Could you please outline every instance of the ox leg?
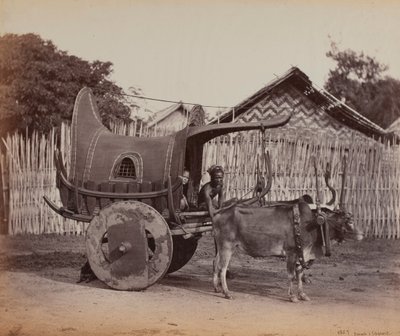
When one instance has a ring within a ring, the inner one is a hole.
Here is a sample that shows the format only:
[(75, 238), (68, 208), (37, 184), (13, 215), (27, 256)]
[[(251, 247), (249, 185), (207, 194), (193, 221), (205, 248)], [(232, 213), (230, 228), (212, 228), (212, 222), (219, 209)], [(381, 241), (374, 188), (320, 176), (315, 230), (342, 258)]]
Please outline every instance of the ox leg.
[(296, 267), (297, 284), (298, 288), (298, 298), (301, 300), (306, 301), (310, 301), (310, 298), (304, 293), (303, 288), (303, 282), (302, 280), (304, 275), (304, 271), (303, 267), (299, 264), (297, 264)]
[(293, 283), (296, 278), (296, 264), (297, 258), (296, 254), (289, 252), (287, 255), (287, 269), (289, 284), (288, 294), (291, 302), (298, 302), (298, 298), (296, 294), (294, 294), (293, 289)]
[[(228, 268), (226, 275), (227, 279), (234, 279), (234, 275)], [(217, 257), (218, 250), (217, 243), (217, 239), (215, 236), (214, 240), (215, 254)], [(220, 290), (216, 290), (216, 292), (220, 292)], [(215, 286), (214, 287), (215, 289)]]
[(221, 250), (220, 251), (220, 260), (219, 258), (220, 264), (220, 277), (222, 288), (222, 290), (224, 294), (226, 299), (231, 299), (233, 298), (228, 288), (226, 279), (226, 275), (228, 267), (233, 251), (232, 252), (232, 247), (228, 247)]
[(213, 284), (215, 292), (219, 293), (220, 291), (221, 293), (220, 282), (220, 273), (221, 275), (220, 260), (219, 254), (217, 251), (213, 264)]

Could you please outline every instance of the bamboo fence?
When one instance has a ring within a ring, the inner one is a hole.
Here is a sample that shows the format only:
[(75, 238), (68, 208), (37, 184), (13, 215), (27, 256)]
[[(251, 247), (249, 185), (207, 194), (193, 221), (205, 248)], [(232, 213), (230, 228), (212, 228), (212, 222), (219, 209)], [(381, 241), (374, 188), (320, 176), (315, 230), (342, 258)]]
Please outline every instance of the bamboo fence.
[[(344, 205), (353, 215), (357, 226), (361, 228), (368, 237), (387, 238), (400, 238), (400, 146), (392, 144), (383, 144), (372, 140), (355, 137), (348, 141), (328, 136), (324, 133), (316, 134), (307, 134), (293, 130), (288, 134), (284, 134), (277, 130), (270, 130), (265, 140), (265, 150), (270, 154), (272, 174), (272, 187), (267, 196), (267, 201), (287, 200), (294, 199), (307, 193), (315, 200), (317, 196), (316, 189), (317, 180), (319, 186), (321, 202), (327, 202), (332, 196), (324, 181), (324, 173), (328, 163), (331, 167), (331, 184), (337, 192), (336, 207), (338, 204), (341, 191), (345, 157), (347, 171), (344, 188)], [(224, 180), (226, 199), (234, 197), (241, 198), (250, 197), (257, 179), (257, 169), (263, 176), (267, 174), (262, 152), (261, 137), (260, 133), (248, 132), (241, 134), (232, 134), (214, 139), (206, 144), (203, 153), (203, 172), (213, 164), (223, 165), (225, 172)], [(316, 157), (318, 172), (316, 179), (313, 161)]]
[[(354, 216), (356, 223), (369, 237), (388, 238), (400, 238), (400, 149), (398, 145), (380, 143), (373, 140), (355, 137), (349, 141), (329, 136), (324, 133), (310, 134), (294, 130), (283, 133), (277, 129), (268, 130), (264, 142), (271, 159), (273, 183), (267, 198), (272, 201), (293, 199), (307, 193), (316, 199), (316, 180), (312, 157), (317, 159), (319, 189), (321, 193), (321, 202), (325, 202), (332, 197), (324, 182), (323, 175), (327, 162), (331, 165), (332, 174), (331, 183), (338, 192), (337, 205), (340, 192), (343, 173), (343, 157), (347, 159), (347, 176), (344, 189), (346, 207)], [(5, 151), (0, 154), (0, 164), (2, 179), (4, 206), (7, 210), (8, 234), (33, 233), (83, 234), (85, 228), (84, 224), (65, 219), (52, 212), (41, 198), (44, 194), (57, 204), (61, 204), (55, 181), (56, 172), (53, 161), (55, 147), (59, 148), (69, 172), (70, 130), (69, 125), (62, 125), (57, 139), (55, 130), (46, 137), (34, 133), (30, 137), (20, 134), (9, 135), (3, 142)], [(225, 170), (224, 186), (227, 199), (233, 197), (249, 197), (255, 185), (258, 170), (265, 175), (266, 169), (262, 151), (262, 138), (260, 132), (245, 132), (226, 135), (212, 140), (204, 146), (203, 157), (203, 173), (212, 164), (221, 164)], [(168, 129), (157, 128), (147, 129), (143, 126), (133, 122), (132, 125), (112, 125), (113, 132), (120, 134), (142, 136), (158, 136), (170, 133)]]
[[(47, 196), (57, 204), (61, 205), (58, 189), (56, 187), (56, 170), (54, 164), (54, 153), (58, 142), (56, 138), (56, 131), (52, 130), (47, 137), (34, 132), (29, 136), (17, 133), (8, 136), (2, 140), (6, 152), (1, 154), (1, 165), (3, 192), (8, 221), (8, 233), (12, 235), (19, 234), (65, 233), (72, 234), (81, 234), (84, 228), (82, 224), (74, 221), (65, 219), (53, 212), (43, 200), (43, 195)], [(59, 145), (68, 166), (69, 165), (70, 137), (70, 130), (68, 126), (62, 125), (60, 134)]]
[[(4, 230), (9, 234), (39, 234), (46, 233), (69, 234), (82, 234), (85, 230), (85, 223), (75, 221), (63, 218), (52, 211), (43, 200), (44, 194), (57, 205), (61, 206), (61, 202), (59, 192), (56, 186), (56, 169), (54, 163), (54, 152), (57, 147), (60, 151), (68, 173), (70, 165), (71, 139), (71, 129), (69, 124), (63, 123), (57, 132), (54, 128), (48, 136), (40, 135), (35, 132), (31, 135), (16, 133), (8, 136), (2, 142), (3, 153), (0, 149), (0, 164), (3, 205), (4, 213), (2, 226), (8, 228)], [(154, 126), (150, 128), (139, 121), (133, 121), (129, 123), (119, 122), (111, 123), (112, 132), (123, 135), (147, 137), (152, 136), (162, 136), (170, 133), (174, 130), (163, 127)]]

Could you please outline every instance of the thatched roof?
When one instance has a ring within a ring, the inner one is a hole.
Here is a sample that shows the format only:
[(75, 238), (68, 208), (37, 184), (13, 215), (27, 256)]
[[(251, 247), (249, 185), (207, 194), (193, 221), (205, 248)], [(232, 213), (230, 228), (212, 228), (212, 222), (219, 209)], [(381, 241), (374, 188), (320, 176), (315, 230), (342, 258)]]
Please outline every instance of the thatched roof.
[(384, 137), (388, 134), (384, 129), (374, 123), (326, 91), (315, 86), (307, 76), (298, 67), (292, 67), (283, 75), (275, 79), (261, 89), (226, 112), (217, 119), (211, 121), (211, 123), (226, 122), (232, 122), (233, 116), (237, 117), (251, 108), (271, 94), (272, 91), (284, 85), (291, 85), (301, 93), (320, 107), (333, 118), (346, 126), (359, 131), (371, 137)]

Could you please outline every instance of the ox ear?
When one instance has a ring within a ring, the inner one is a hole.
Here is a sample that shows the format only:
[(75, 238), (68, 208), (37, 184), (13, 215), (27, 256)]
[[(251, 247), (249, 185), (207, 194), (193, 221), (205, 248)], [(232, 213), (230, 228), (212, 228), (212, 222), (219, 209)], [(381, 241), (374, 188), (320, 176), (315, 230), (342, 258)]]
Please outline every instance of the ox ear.
[(310, 195), (306, 194), (301, 197), (306, 203), (310, 204), (314, 204), (314, 200), (313, 199)]
[(320, 197), (319, 187), (318, 182), (318, 173), (317, 160), (314, 155), (311, 159), (313, 160), (313, 162), (315, 173), (316, 191), (316, 197), (317, 211), (319, 211)]

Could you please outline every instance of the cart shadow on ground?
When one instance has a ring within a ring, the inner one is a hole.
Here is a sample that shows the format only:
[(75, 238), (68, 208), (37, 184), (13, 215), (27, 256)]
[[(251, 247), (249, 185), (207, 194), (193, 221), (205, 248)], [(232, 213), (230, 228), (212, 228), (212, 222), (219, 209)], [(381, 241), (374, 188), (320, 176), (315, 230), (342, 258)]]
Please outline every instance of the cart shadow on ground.
[[(240, 295), (254, 295), (283, 301), (287, 301), (288, 280), (284, 269), (277, 269), (276, 271), (266, 270), (259, 270), (237, 265), (230, 267), (230, 269), (233, 279), (227, 279), (228, 286), (234, 297)], [(196, 265), (196, 263), (190, 263), (179, 271), (165, 276), (160, 282), (160, 284), (178, 289), (182, 289), (195, 292), (204, 295), (208, 295), (219, 298), (224, 298), (223, 294), (214, 292), (212, 280), (212, 265)], [(196, 268), (195, 272), (192, 268)]]
[[(400, 283), (399, 262), (400, 251), (398, 241), (367, 241), (362, 244), (348, 244), (337, 250), (330, 259), (320, 259), (306, 273), (311, 276), (312, 283), (305, 285), (305, 291), (311, 297), (323, 302), (333, 297), (335, 302), (344, 301), (352, 301), (356, 295), (356, 300), (362, 300), (362, 296), (371, 292), (375, 289), (379, 295), (391, 295), (398, 292)], [(73, 240), (68, 238), (65, 243), (60, 245), (59, 238), (51, 245), (53, 239), (35, 240), (33, 245), (25, 244), (12, 248), (0, 250), (0, 270), (29, 273), (51, 281), (85, 287), (111, 290), (108, 286), (98, 280), (78, 283), (81, 268), (86, 260), (83, 243), (81, 238)], [(277, 259), (254, 259), (237, 253), (232, 259), (230, 269), (234, 275), (234, 279), (228, 279), (228, 285), (234, 296), (253, 295), (279, 301), (287, 301), (288, 282), (285, 261)], [(190, 261), (182, 268), (176, 272), (166, 275), (147, 290), (156, 293), (171, 288), (174, 292), (184, 290), (195, 292), (206, 297), (223, 298), (222, 293), (215, 293), (212, 284), (212, 264), (214, 256), (214, 250), (212, 241), (207, 245), (203, 243)]]
[[(366, 268), (358, 268), (356, 277), (352, 264), (343, 263), (333, 268), (328, 264), (323, 263), (316, 265), (306, 273), (311, 276), (312, 284), (304, 284), (304, 289), (309, 296), (320, 303), (339, 302), (363, 302), (363, 296), (372, 290), (370, 286), (372, 281), (385, 290), (398, 290), (400, 275), (384, 269), (379, 270)], [(98, 280), (77, 283), (80, 275), (80, 269), (86, 260), (86, 254), (74, 252), (40, 252), (25, 251), (9, 254), (0, 253), (0, 270), (33, 274), (47, 280), (76, 286), (113, 291), (110, 287)], [(233, 260), (229, 270), (233, 273), (234, 279), (228, 279), (228, 285), (235, 298), (254, 296), (278, 302), (288, 302), (287, 290), (288, 284), (285, 263), (275, 259), (262, 260), (256, 259), (249, 261), (239, 256)], [(214, 292), (212, 281), (212, 258), (203, 258), (197, 256), (177, 272), (167, 274), (154, 285), (145, 290), (155, 294), (171, 290), (175, 293), (180, 292), (184, 298), (184, 291), (194, 292), (200, 297), (224, 300), (223, 294)]]
[[(98, 279), (89, 282), (84, 282), (77, 283), (80, 275), (80, 269), (86, 261), (86, 257), (83, 253), (65, 252), (47, 252), (43, 253), (31, 252), (23, 252), (0, 256), (0, 270), (5, 270), (13, 272), (21, 272), (34, 274), (45, 279), (58, 282), (86, 287), (113, 290)], [(231, 291), (235, 294), (257, 295), (286, 301), (287, 281), (286, 274), (282, 268), (275, 272), (271, 271), (252, 269), (248, 267), (240, 267), (239, 265), (230, 268), (234, 278), (228, 280), (228, 284)], [(204, 295), (223, 298), (222, 293), (215, 293), (212, 284), (212, 262), (202, 260), (198, 260), (194, 262), (192, 261), (187, 265), (177, 272), (166, 275), (157, 283), (164, 286), (192, 291)], [(157, 286), (150, 290), (158, 291)]]

